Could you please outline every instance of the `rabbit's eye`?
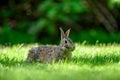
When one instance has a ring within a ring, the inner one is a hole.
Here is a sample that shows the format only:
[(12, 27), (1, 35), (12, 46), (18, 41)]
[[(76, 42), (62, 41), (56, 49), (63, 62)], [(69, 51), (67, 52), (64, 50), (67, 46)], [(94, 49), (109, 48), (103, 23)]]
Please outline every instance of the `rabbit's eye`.
[(66, 43), (67, 43), (66, 39), (65, 42)]

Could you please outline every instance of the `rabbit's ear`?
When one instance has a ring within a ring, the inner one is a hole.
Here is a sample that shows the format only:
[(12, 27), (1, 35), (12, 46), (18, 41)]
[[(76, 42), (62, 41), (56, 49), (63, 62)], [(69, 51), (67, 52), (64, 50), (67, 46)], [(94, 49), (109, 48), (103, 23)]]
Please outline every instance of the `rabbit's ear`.
[(71, 28), (67, 30), (65, 34), (65, 37), (68, 37), (70, 32)]
[(61, 36), (61, 41), (64, 37), (65, 39), (65, 35), (63, 30), (60, 26)]

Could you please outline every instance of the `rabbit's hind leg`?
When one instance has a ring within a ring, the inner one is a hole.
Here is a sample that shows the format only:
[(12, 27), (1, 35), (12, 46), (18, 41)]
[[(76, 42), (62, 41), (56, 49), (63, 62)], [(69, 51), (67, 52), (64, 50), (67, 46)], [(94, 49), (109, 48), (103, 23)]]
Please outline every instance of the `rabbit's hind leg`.
[(28, 56), (27, 57), (26, 62), (30, 62), (34, 61), (34, 54), (32, 53), (28, 53)]

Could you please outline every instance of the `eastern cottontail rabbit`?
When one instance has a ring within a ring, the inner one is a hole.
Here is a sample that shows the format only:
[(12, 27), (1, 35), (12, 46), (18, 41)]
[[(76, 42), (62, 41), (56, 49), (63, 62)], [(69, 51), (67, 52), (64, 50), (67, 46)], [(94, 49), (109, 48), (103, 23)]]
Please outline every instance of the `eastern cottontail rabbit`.
[(50, 63), (53, 61), (58, 61), (63, 59), (67, 59), (65, 58), (70, 59), (72, 55), (71, 51), (72, 52), (75, 48), (75, 46), (70, 38), (68, 37), (70, 32), (70, 29), (69, 29), (64, 33), (63, 29), (61, 28), (60, 27), (61, 35), (61, 40), (60, 45), (56, 46), (45, 46), (33, 47), (33, 48), (29, 50), (28, 56), (26, 61), (28, 62), (35, 61), (41, 62)]

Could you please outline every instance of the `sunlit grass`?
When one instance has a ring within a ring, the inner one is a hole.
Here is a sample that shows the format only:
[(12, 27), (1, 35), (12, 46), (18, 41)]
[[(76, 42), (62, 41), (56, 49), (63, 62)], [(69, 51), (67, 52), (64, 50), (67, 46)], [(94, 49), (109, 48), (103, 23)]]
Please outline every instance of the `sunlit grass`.
[(26, 59), (28, 50), (33, 46), (37, 46), (37, 44), (33, 45), (24, 45), (20, 44), (18, 45), (10, 46), (6, 47), (4, 46), (0, 46), (0, 80), (119, 80), (120, 78), (120, 45), (118, 44), (104, 44), (88, 45), (76, 44), (76, 48), (74, 52), (73, 53), (72, 60), (68, 62), (64, 61), (60, 63), (45, 64), (41, 63), (26, 63), (25, 60)]

